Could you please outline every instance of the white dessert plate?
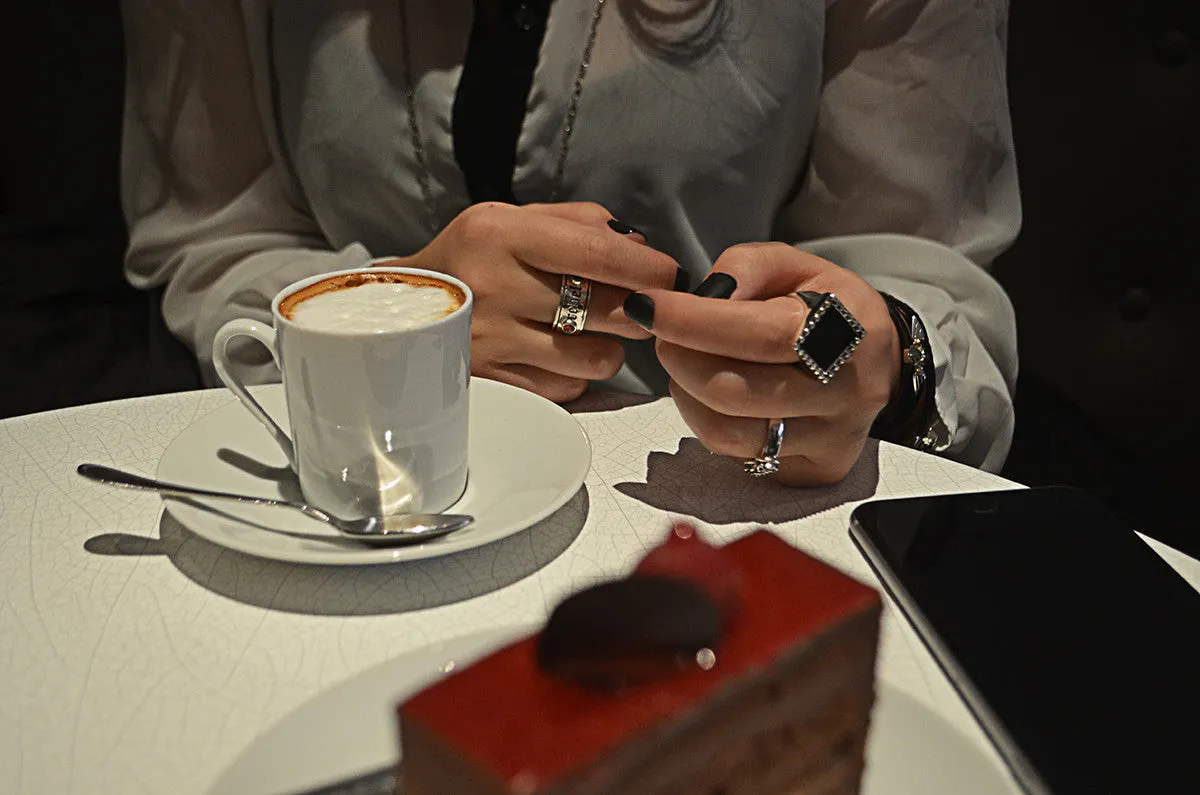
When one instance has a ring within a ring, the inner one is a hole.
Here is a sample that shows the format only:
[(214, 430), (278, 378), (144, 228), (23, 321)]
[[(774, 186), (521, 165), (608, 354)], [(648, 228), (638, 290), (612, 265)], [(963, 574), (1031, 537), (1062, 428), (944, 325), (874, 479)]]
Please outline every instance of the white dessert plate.
[[(428, 646), (380, 664), (312, 698), (256, 739), (222, 774), (208, 795), (284, 795), (322, 787), (394, 764), (398, 758), (394, 706), (452, 669), (467, 665), (509, 641), (528, 633), (528, 629), (511, 628), (478, 633)], [(867, 750), (867, 771), (862, 792), (867, 795), (1017, 795), (1018, 791), (1003, 771), (951, 725), (910, 696), (881, 682)]]
[[(476, 522), (462, 531), (419, 545), (375, 549), (339, 536), (326, 525), (292, 510), (214, 500), (166, 501), (167, 511), (189, 530), (216, 544), (256, 556), (284, 561), (333, 565), (379, 564), (428, 558), (470, 549), (505, 538), (542, 520), (564, 505), (579, 489), (590, 466), (591, 446), (580, 424), (562, 408), (530, 392), (490, 380), (472, 378), (471, 387), (468, 483), (463, 497), (447, 511), (474, 515)], [(240, 403), (233, 402), (196, 420), (169, 445), (159, 463), (157, 474), (161, 480), (247, 495), (300, 499), (297, 482), (275, 441)], [(255, 396), (282, 428), (288, 427), (283, 389), (277, 385), (254, 389)]]

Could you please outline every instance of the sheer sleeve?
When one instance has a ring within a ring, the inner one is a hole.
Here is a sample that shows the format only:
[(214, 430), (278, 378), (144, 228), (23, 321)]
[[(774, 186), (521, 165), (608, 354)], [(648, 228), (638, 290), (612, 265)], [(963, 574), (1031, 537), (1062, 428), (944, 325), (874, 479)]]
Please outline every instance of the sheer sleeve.
[(912, 305), (930, 331), (936, 378), (935, 448), (954, 458), (995, 472), (1002, 466), (1011, 443), (1017, 358), (1015, 319), (1009, 298), (985, 270), (1016, 236), (1021, 216), (1005, 81), (1007, 0), (831, 0), (827, 21), (824, 85), (807, 168), (797, 193), (777, 218), (777, 236), (862, 274), (872, 285)]
[[(270, 300), (284, 286), (305, 276), (365, 263), (370, 256), (360, 245), (333, 252), (296, 190), (289, 185), (277, 142), (273, 140), (265, 83), (248, 46), (248, 15), (236, 0), (192, 3), (181, 0), (122, 0), (127, 52), (126, 101), (122, 161), (122, 203), (131, 237), (125, 265), (128, 280), (139, 288), (166, 284), (162, 311), (170, 330), (194, 350), (209, 384), (215, 381), (210, 355), (213, 337), (223, 323), (235, 317), (270, 318)], [(278, 380), (278, 373), (263, 348), (250, 346), (236, 351), (237, 368), (248, 383)]]

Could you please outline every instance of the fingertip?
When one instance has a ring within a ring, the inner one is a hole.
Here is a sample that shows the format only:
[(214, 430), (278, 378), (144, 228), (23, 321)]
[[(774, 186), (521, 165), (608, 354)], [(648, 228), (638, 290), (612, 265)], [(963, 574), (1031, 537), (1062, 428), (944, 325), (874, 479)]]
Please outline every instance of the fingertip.
[(691, 278), (689, 272), (682, 267), (678, 267), (673, 287), (673, 291), (678, 292), (687, 292), (690, 290)]
[(647, 237), (638, 229), (613, 218), (606, 223), (610, 228), (619, 234), (627, 236), (639, 236), (644, 243)]
[(623, 302), (623, 310), (627, 318), (645, 329), (649, 330), (653, 328), (655, 305), (653, 299), (641, 292), (633, 292)]
[(720, 272), (712, 272), (692, 292), (694, 296), (721, 299), (729, 298), (737, 288), (737, 280), (728, 274)]
[(635, 227), (624, 223), (614, 218), (610, 218), (607, 222), (609, 228), (632, 241), (644, 246), (648, 246), (647, 238), (643, 232)]

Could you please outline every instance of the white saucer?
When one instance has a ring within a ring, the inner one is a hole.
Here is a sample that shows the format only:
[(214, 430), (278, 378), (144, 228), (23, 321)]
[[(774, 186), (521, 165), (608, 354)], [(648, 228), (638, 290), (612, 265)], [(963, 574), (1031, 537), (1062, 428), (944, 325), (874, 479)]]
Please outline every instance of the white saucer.
[[(590, 465), (591, 445), (577, 421), (559, 406), (525, 390), (475, 377), (471, 382), (469, 478), (463, 497), (447, 511), (475, 515), (474, 525), (451, 535), (420, 545), (391, 548), (371, 548), (341, 537), (322, 523), (291, 510), (213, 500), (166, 501), (167, 511), (188, 529), (211, 542), (252, 555), (284, 561), (336, 565), (388, 563), (432, 557), (470, 549), (505, 538), (540, 521), (565, 504), (581, 487)], [(270, 434), (236, 401), (200, 418), (181, 433), (164, 452), (156, 474), (163, 480), (253, 496), (299, 498), (298, 485)], [(288, 427), (282, 386), (276, 385), (254, 389), (255, 396), (284, 429)]]
[[(483, 632), (429, 646), (380, 664), (312, 698), (258, 738), (220, 777), (208, 795), (279, 795), (310, 790), (393, 764), (398, 756), (394, 705), (427, 685), (448, 670), (466, 665), (529, 631), (516, 628)], [(1017, 795), (1018, 791), (1002, 770), (944, 720), (901, 691), (880, 682), (867, 751), (867, 770), (862, 791), (865, 795)]]

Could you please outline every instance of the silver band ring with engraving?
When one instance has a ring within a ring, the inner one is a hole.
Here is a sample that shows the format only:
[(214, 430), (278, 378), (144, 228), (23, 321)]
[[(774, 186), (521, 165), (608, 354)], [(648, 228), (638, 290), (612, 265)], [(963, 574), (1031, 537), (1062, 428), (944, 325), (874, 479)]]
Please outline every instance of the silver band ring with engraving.
[(754, 477), (761, 477), (773, 474), (779, 470), (780, 464), (778, 456), (782, 446), (785, 429), (784, 419), (773, 419), (768, 422), (767, 437), (761, 455), (757, 458), (743, 462), (746, 473)]
[(583, 331), (586, 321), (592, 286), (591, 280), (565, 273), (562, 277), (558, 306), (552, 324), (554, 330), (567, 335), (573, 335)]

